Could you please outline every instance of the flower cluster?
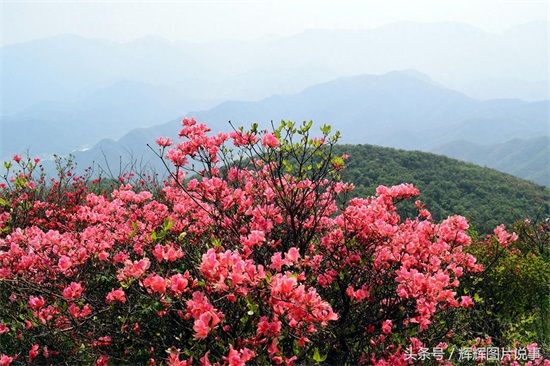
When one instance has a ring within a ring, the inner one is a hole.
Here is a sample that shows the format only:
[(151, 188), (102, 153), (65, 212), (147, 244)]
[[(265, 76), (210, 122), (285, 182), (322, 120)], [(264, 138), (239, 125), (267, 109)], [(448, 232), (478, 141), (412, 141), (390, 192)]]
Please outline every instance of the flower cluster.
[[(308, 124), (298, 128), (287, 121), (274, 131), (239, 130), (209, 136), (210, 128), (186, 117), (177, 142), (161, 137), (156, 142), (175, 169), (160, 192), (148, 192), (122, 178), (122, 184), (110, 193), (90, 192), (79, 182), (62, 197), (43, 199), (36, 195), (37, 185), (29, 175), (17, 178), (17, 187), (0, 189), (0, 303), (5, 304), (0, 310), (0, 364), (7, 365), (20, 359), (41, 363), (167, 363), (171, 365), (241, 365), (247, 362), (286, 364), (326, 361), (332, 363), (410, 364), (404, 354), (408, 346), (418, 347), (440, 314), (473, 306), (472, 298), (458, 291), (461, 276), (481, 270), (474, 257), (463, 250), (470, 245), (467, 220), (456, 215), (436, 224), (420, 202), (417, 217), (402, 219), (398, 213), (396, 202), (418, 196), (419, 191), (409, 184), (378, 188), (374, 197), (353, 199), (346, 205), (338, 205), (336, 198), (352, 190), (353, 186), (339, 181), (338, 171), (343, 168), (345, 158), (330, 155), (336, 141), (325, 132), (321, 138), (310, 138)], [(499, 243), (505, 246), (517, 237), (499, 226), (494, 232)], [(188, 180), (184, 169), (191, 162), (199, 167)], [(27, 195), (15, 199), (13, 191)], [(296, 133), (300, 135), (299, 142), (292, 141)]]

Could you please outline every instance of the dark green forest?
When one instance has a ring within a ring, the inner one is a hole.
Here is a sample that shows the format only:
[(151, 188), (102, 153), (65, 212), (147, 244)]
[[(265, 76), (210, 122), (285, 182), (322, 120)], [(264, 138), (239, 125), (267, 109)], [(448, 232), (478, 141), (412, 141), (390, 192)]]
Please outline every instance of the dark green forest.
[(549, 217), (550, 190), (543, 186), (532, 183), (498, 171), (438, 155), (417, 151), (409, 151), (370, 145), (339, 145), (335, 147), (336, 154), (348, 154), (346, 169), (342, 170), (342, 180), (353, 183), (357, 188), (352, 192), (355, 196), (368, 196), (374, 194), (376, 187), (383, 185), (389, 186), (404, 183), (413, 183), (421, 192), (419, 199), (424, 202), (436, 221), (456, 213), (469, 219), (471, 227), (479, 233), (489, 233), (493, 228), (502, 223), (510, 226), (515, 222), (526, 218), (537, 219)]

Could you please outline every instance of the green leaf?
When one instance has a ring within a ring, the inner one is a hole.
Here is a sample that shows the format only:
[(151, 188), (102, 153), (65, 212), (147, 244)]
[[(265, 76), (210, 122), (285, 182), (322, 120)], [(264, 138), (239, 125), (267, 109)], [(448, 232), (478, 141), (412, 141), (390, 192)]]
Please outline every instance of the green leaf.
[(476, 293), (475, 295), (474, 293), (474, 297), (473, 299), (475, 303), (479, 303), (483, 301), (483, 299), (479, 296), (480, 295)]
[(170, 219), (168, 216), (164, 221), (164, 225), (163, 229), (166, 231), (170, 230), (174, 225), (174, 221), (170, 220)]
[(331, 128), (331, 126), (326, 124), (321, 127), (321, 132), (326, 135), (330, 134)]
[(319, 352), (318, 348), (315, 348), (313, 356), (313, 360), (319, 363), (325, 361), (328, 355), (321, 356)]

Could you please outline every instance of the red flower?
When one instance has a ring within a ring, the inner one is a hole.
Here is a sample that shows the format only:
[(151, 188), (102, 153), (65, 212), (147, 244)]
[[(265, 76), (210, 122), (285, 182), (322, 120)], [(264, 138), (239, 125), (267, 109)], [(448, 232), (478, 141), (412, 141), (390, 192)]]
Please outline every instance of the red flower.
[(8, 332), (9, 332), (10, 329), (3, 323), (0, 323), (0, 334), (2, 334)]
[(275, 148), (279, 146), (279, 141), (274, 134), (270, 132), (266, 132), (263, 137), (262, 142), (263, 146), (266, 147)]
[(385, 320), (382, 325), (382, 331), (386, 334), (390, 334), (392, 329), (392, 321), (390, 320)]
[(10, 357), (4, 354), (3, 353), (0, 357), (0, 365), (5, 366), (10, 365), (10, 363), (15, 359), (12, 357)]
[(113, 302), (119, 302), (124, 303), (127, 301), (124, 290), (121, 288), (117, 289), (112, 289), (106, 297), (106, 301), (109, 305)]
[(160, 137), (156, 139), (156, 143), (161, 147), (168, 147), (172, 145), (172, 141), (170, 138), (166, 138)]

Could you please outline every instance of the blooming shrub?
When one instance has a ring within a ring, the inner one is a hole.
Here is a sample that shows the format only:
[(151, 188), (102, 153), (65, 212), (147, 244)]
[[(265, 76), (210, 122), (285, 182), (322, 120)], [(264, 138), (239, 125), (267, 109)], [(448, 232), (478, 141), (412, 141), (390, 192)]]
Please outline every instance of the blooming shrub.
[[(333, 156), (332, 149), (339, 135), (330, 136), (330, 127), (322, 127), (322, 137), (310, 137), (311, 123), (298, 126), (285, 121), (274, 132), (242, 129), (210, 136), (208, 126), (184, 118), (178, 141), (159, 137), (159, 155), (175, 166), (160, 195), (125, 182), (110, 194), (88, 192), (86, 184), (75, 178), (72, 186), (39, 194), (43, 182), (35, 182), (30, 174), (20, 174), (1, 189), (0, 244), (0, 365), (13, 362), (60, 363), (205, 365), (280, 364), (307, 363), (399, 365), (414, 364), (410, 351), (445, 341), (454, 329), (440, 329), (442, 316), (473, 306), (472, 298), (458, 291), (461, 277), (482, 270), (475, 257), (463, 250), (471, 244), (466, 218), (454, 216), (436, 224), (420, 201), (417, 216), (401, 217), (397, 212), (397, 202), (418, 196), (419, 191), (410, 184), (379, 188), (374, 197), (345, 200), (354, 186), (341, 182), (338, 175), (347, 157)], [(502, 246), (516, 238), (500, 227), (495, 235)]]
[(494, 230), (496, 235), (480, 240), (476, 240), (467, 250), (477, 257), (484, 266), (483, 271), (463, 281), (462, 285), (474, 296), (477, 306), (469, 312), (470, 326), (477, 334), (491, 334), (492, 343), (501, 346), (513, 344), (528, 345), (536, 341), (544, 354), (550, 352), (550, 299), (549, 295), (550, 281), (550, 231), (546, 220), (527, 220), (516, 223), (514, 230), (518, 236), (517, 240), (511, 242), (508, 234), (503, 234), (501, 225)]

